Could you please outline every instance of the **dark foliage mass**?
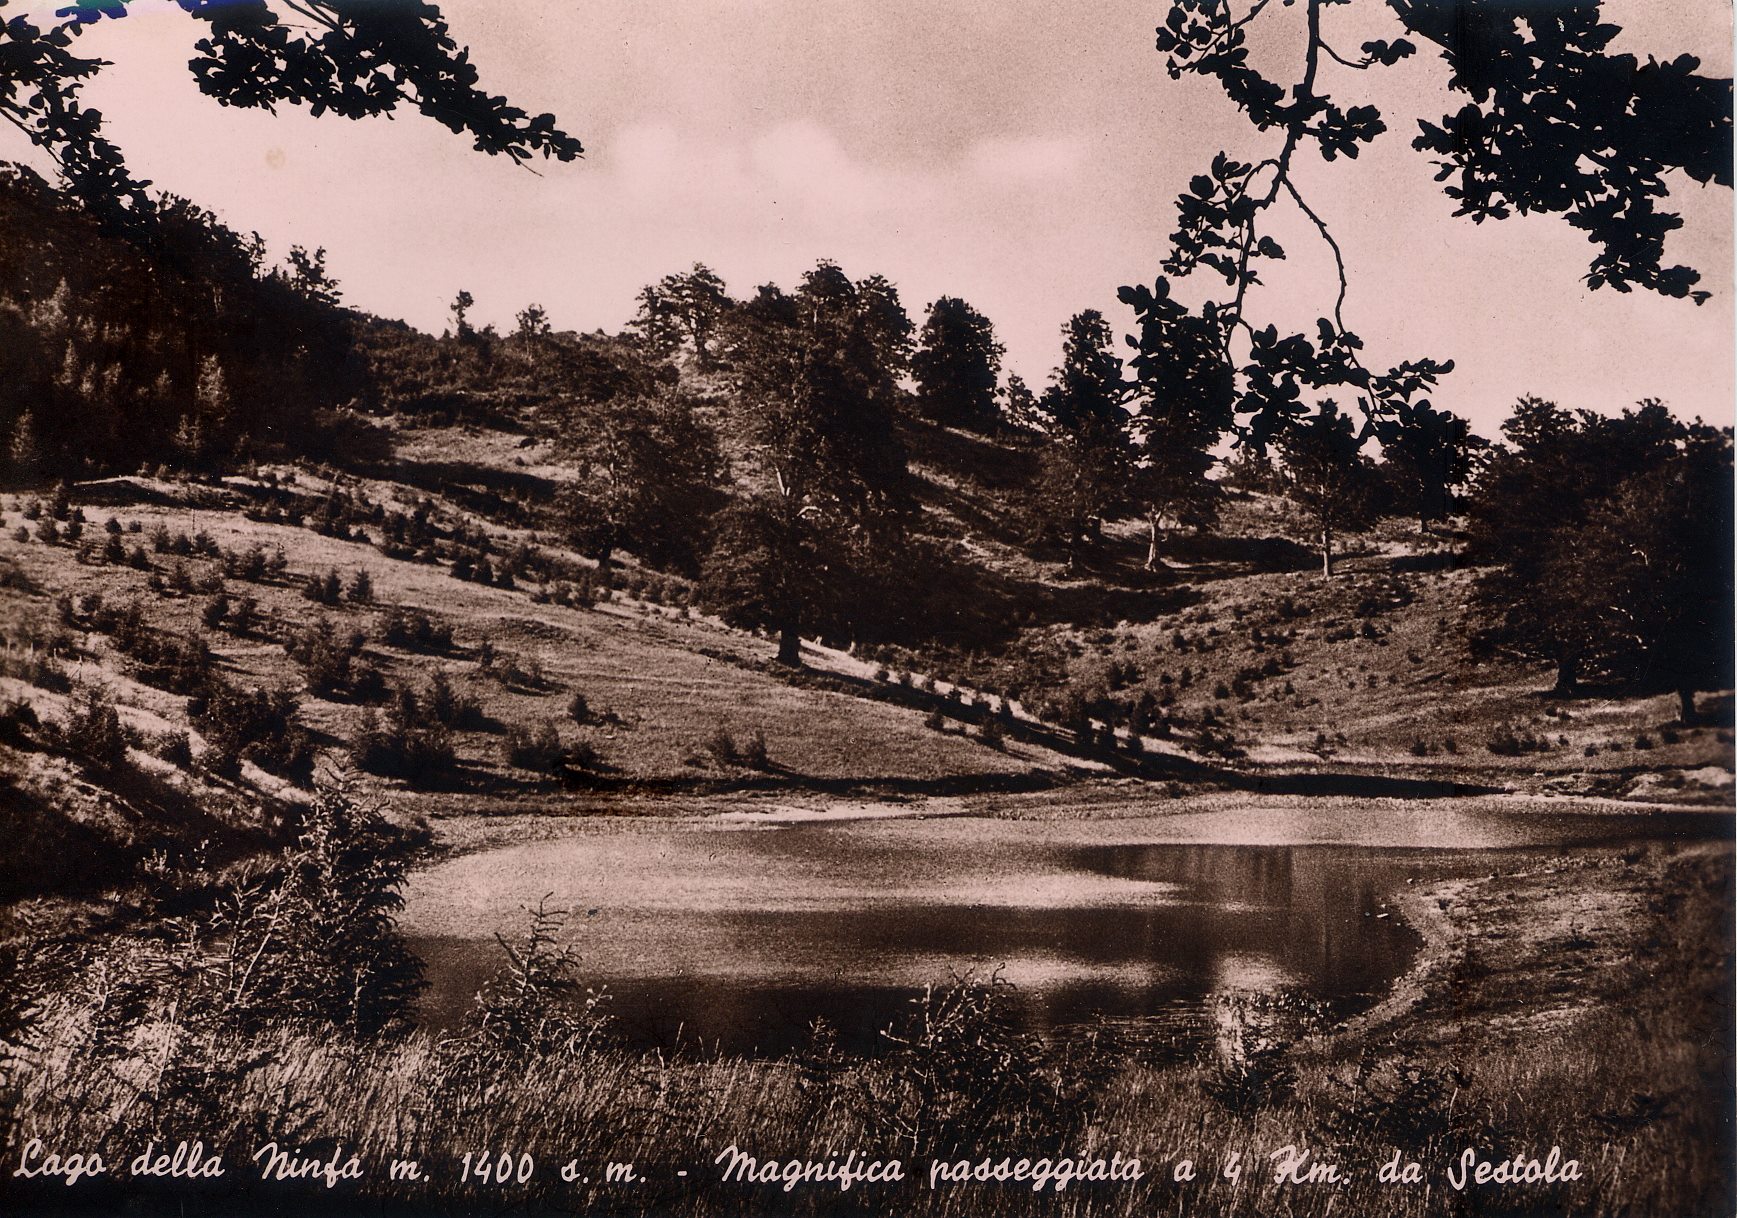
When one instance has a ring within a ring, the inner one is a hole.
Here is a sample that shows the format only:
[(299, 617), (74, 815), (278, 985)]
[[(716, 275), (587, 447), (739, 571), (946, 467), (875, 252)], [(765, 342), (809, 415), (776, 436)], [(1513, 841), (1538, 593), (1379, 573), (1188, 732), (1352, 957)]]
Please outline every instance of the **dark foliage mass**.
[(770, 628), (780, 637), (780, 660), (798, 664), (800, 635), (848, 628), (866, 603), (851, 594), (903, 542), (909, 505), (905, 455), (895, 430), (896, 386), (885, 355), (885, 297), (871, 281), (855, 284), (837, 267), (824, 262), (807, 274), (793, 294), (769, 284), (735, 310), (728, 345), (736, 409), (747, 434), (750, 490), (722, 522), (702, 583), (707, 600), (734, 622)]
[(928, 418), (946, 424), (982, 427), (996, 420), (996, 398), (1003, 347), (995, 338), (992, 322), (966, 302), (956, 297), (943, 297), (932, 303), (912, 362), (918, 410)]
[(1732, 444), (1730, 431), (1681, 423), (1655, 402), (1610, 418), (1523, 398), (1503, 430), (1507, 442), (1492, 459), (1471, 509), (1474, 547), (1494, 568), (1483, 580), (1481, 594), (1498, 619), (1486, 642), (1556, 664), (1558, 692), (1572, 695), (1586, 677), (1637, 680), (1679, 693), (1685, 722), (1694, 720), (1694, 692), (1729, 684), (1732, 664)]
[(6, 428), (8, 472), (21, 481), (56, 473), (134, 471), (142, 462), (200, 469), (231, 465), (240, 453), (262, 449), (292, 452), (313, 428), (317, 412), (352, 397), (363, 381), (345, 313), (309, 294), (291, 273), (267, 269), (258, 237), (244, 238), (192, 203), (174, 198), (162, 200), (152, 238), (147, 244), (103, 236), (91, 219), (26, 169), (0, 167), (0, 427)]

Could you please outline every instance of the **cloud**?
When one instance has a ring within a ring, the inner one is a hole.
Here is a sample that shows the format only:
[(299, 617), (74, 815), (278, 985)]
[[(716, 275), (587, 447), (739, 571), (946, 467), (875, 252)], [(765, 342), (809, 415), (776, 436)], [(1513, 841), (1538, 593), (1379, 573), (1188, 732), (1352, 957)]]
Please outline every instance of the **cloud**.
[(621, 191), (644, 204), (682, 207), (701, 206), (714, 213), (757, 210), (821, 222), (864, 218), (904, 211), (934, 195), (940, 185), (932, 174), (903, 172), (855, 158), (831, 130), (813, 121), (782, 122), (747, 135), (700, 137), (663, 122), (637, 124), (621, 129), (608, 142), (607, 170)]

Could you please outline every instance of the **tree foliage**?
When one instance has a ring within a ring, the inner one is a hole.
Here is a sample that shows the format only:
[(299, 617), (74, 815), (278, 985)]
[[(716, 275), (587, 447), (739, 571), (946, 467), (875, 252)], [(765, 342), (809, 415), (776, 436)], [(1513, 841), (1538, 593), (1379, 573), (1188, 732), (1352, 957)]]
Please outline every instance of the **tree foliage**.
[(1374, 474), (1369, 462), (1361, 454), (1362, 439), (1355, 421), (1328, 400), (1303, 421), (1284, 432), (1278, 443), (1283, 462), (1280, 479), (1286, 494), (1306, 512), (1319, 539), (1324, 577), (1333, 576), (1333, 544), (1338, 535), (1367, 521), (1373, 506)]
[(903, 540), (907, 505), (905, 458), (893, 426), (897, 388), (883, 360), (875, 307), (836, 266), (824, 262), (806, 275), (793, 294), (768, 284), (733, 312), (728, 348), (736, 405), (751, 449), (748, 462), (752, 489), (721, 523), (718, 541), (707, 563), (704, 584), (706, 599), (739, 624), (771, 627), (780, 637), (780, 660), (797, 664), (802, 631), (850, 634), (866, 607), (855, 595), (861, 576)]
[[(477, 150), (523, 163), (536, 155), (571, 162), (584, 151), (579, 141), (559, 129), (552, 114), (531, 115), (481, 88), (479, 74), (436, 6), (416, 0), (389, 4), (351, 3), (340, 0), (245, 0), (239, 3), (177, 0), (178, 7), (204, 26), (188, 65), (201, 91), (224, 105), (273, 111), (279, 105), (305, 106), (314, 116), (329, 113), (352, 119), (392, 114), (402, 106), (412, 107), (457, 133), (470, 135)], [(77, 52), (79, 36), (94, 22), (127, 17), (125, 0), (92, 0), (56, 10), (52, 23), (18, 14), (0, 25), (0, 114), (55, 160), (71, 194), (106, 225), (136, 228), (153, 223), (158, 205), (104, 132), (103, 115), (82, 103), (82, 88), (108, 64)]]
[(711, 369), (716, 358), (715, 337), (733, 302), (722, 279), (703, 263), (695, 263), (689, 272), (666, 275), (659, 282), (642, 289), (638, 296), (639, 308), (629, 327), (655, 353), (666, 358), (685, 348), (692, 351), (701, 369)]
[(617, 549), (626, 549), (647, 561), (694, 570), (707, 540), (707, 523), (722, 506), (725, 464), (714, 432), (696, 415), (692, 404), (675, 395), (650, 396), (628, 395), (573, 407), (563, 441), (578, 476), (562, 504), (574, 539), (587, 553), (605, 563)]
[(1424, 402), (1414, 405), (1406, 404), (1376, 424), (1376, 433), (1383, 450), (1383, 467), (1395, 492), (1417, 516), (1421, 529), (1448, 518), (1457, 491), (1470, 482), (1479, 456), (1488, 444), (1472, 432), (1468, 421)]
[(1438, 47), (1451, 72), (1449, 87), (1470, 100), (1436, 122), (1421, 121), (1412, 146), (1434, 157), (1444, 192), (1477, 222), (1520, 214), (1560, 214), (1599, 248), (1585, 278), (1590, 288), (1643, 289), (1702, 302), (1710, 294), (1694, 288), (1700, 274), (1689, 266), (1663, 266), (1665, 237), (1682, 225), (1681, 217), (1656, 206), (1668, 193), (1667, 173), (1679, 172), (1694, 182), (1732, 186), (1732, 81), (1697, 75), (1700, 61), (1687, 53), (1663, 62), (1610, 52), (1621, 27), (1601, 20), (1599, 3), (1468, 0), (1450, 6), (1422, 0), (1389, 0), (1408, 32)]
[(996, 340), (991, 322), (964, 300), (944, 295), (930, 306), (911, 365), (916, 387), (916, 404), (920, 413), (929, 420), (948, 425), (984, 427), (996, 419), (996, 392), (1004, 346)]
[[(1246, 162), (1221, 151), (1180, 197), (1166, 276), (1220, 278), (1225, 290), (1194, 311), (1173, 303), (1168, 280), (1123, 292), (1141, 321), (1141, 350), (1170, 352), (1139, 371), (1157, 397), (1185, 391), (1191, 375), (1240, 417), (1238, 430), (1260, 448), (1299, 420), (1329, 392), (1351, 397), (1363, 412), (1366, 430), (1428, 406), (1427, 392), (1453, 367), (1451, 361), (1412, 359), (1381, 375), (1363, 365), (1362, 341), (1344, 322), (1349, 275), (1331, 227), (1300, 190), (1294, 172), (1297, 156), (1311, 149), (1324, 160), (1353, 159), (1388, 127), (1376, 106), (1341, 103), (1326, 84), (1329, 71), (1384, 68), (1418, 52), (1419, 41), (1439, 46), (1450, 69), (1449, 88), (1470, 100), (1438, 123), (1423, 122), (1414, 146), (1436, 158), (1445, 191), (1478, 222), (1518, 213), (1562, 214), (1601, 247), (1586, 282), (1702, 299), (1692, 268), (1662, 266), (1663, 238), (1681, 219), (1656, 207), (1673, 171), (1700, 182), (1731, 183), (1731, 81), (1696, 76), (1698, 62), (1687, 55), (1663, 64), (1608, 52), (1617, 27), (1600, 22), (1598, 5), (1581, 0), (1467, 0), (1453, 4), (1389, 0), (1404, 37), (1366, 41), (1355, 56), (1336, 46), (1326, 20), (1334, 0), (1303, 0), (1301, 74), (1283, 82), (1256, 65), (1274, 60), (1254, 53), (1255, 31), (1282, 31), (1270, 0), (1258, 0), (1239, 17), (1226, 0), (1174, 0), (1155, 39), (1172, 76), (1194, 75), (1212, 79), (1258, 131), (1283, 135), (1275, 152)], [(1332, 305), (1311, 333), (1286, 334), (1251, 318), (1251, 299), (1266, 267), (1288, 255), (1271, 234), (1273, 208), (1293, 207), (1333, 255), (1338, 280)]]
[(1493, 454), (1470, 513), (1474, 553), (1494, 566), (1480, 583), (1479, 596), (1495, 619), (1483, 642), (1519, 656), (1547, 661), (1557, 666), (1557, 692), (1571, 695), (1587, 677), (1649, 682), (1678, 690), (1691, 717), (1693, 691), (1730, 680), (1731, 518), (1731, 444), (1729, 432), (1677, 421), (1661, 404), (1649, 400), (1615, 418), (1561, 408), (1551, 402), (1522, 398), (1503, 430), (1506, 443)]
[(1128, 394), (1121, 359), (1114, 354), (1113, 334), (1106, 319), (1095, 309), (1076, 314), (1063, 328), (1063, 358), (1039, 402), (1052, 440), (1045, 451), (1037, 498), (1040, 532), (1062, 541), (1072, 566), (1099, 542), (1104, 521), (1127, 504), (1133, 460), (1128, 432), (1130, 415), (1124, 404)]
[(314, 430), (320, 411), (362, 394), (366, 377), (352, 346), (353, 317), (331, 301), (337, 290), (318, 256), (292, 253), (289, 270), (269, 268), (258, 236), (242, 236), (186, 199), (159, 199), (156, 226), (148, 244), (104, 234), (91, 218), (27, 169), (0, 168), (0, 426), (16, 451), (8, 472), (21, 481), (48, 474), (137, 469), (141, 462), (202, 466), (233, 458), (238, 447), (299, 447)]

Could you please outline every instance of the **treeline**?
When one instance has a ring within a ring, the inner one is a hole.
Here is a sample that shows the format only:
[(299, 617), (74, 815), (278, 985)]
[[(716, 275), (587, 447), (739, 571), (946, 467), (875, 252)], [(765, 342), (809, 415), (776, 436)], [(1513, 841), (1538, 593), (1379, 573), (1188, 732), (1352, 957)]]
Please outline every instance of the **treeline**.
[(93, 219), (27, 169), (0, 164), (0, 418), (7, 475), (24, 484), (43, 477), (130, 471), (147, 462), (193, 469), (220, 468), (261, 449), (294, 452), (306, 448), (321, 410), (353, 397), (363, 379), (351, 339), (351, 319), (338, 305), (336, 285), (325, 273), (322, 254), (294, 249), (287, 268), (270, 269), (258, 234), (242, 237), (190, 201), (166, 195), (155, 203), (156, 223), (129, 239), (105, 233)]

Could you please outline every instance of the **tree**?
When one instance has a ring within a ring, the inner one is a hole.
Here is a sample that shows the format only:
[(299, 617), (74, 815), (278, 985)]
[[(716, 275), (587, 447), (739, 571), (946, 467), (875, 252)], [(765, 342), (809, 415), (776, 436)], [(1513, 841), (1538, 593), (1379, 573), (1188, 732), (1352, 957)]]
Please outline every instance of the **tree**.
[(1140, 334), (1128, 341), (1137, 353), (1130, 362), (1141, 393), (1136, 422), (1137, 444), (1136, 495), (1145, 508), (1149, 525), (1148, 570), (1159, 565), (1159, 527), (1166, 516), (1180, 523), (1203, 524), (1215, 516), (1219, 490), (1206, 476), (1213, 463), (1210, 450), (1235, 421), (1231, 407), (1231, 375), (1221, 359), (1216, 335), (1171, 299), (1161, 283), (1158, 295), (1145, 288), (1124, 288), (1119, 295), (1141, 318)]
[(515, 336), (522, 339), (533, 340), (546, 338), (551, 334), (552, 329), (547, 312), (541, 304), (531, 303), (515, 315)]
[(574, 541), (605, 568), (618, 547), (630, 550), (642, 559), (693, 569), (708, 540), (708, 523), (721, 506), (725, 464), (714, 432), (697, 417), (689, 403), (674, 395), (649, 397), (632, 395), (579, 405), (572, 412), (564, 442), (578, 476), (562, 503)]
[(1577, 599), (1597, 607), (1620, 672), (1644, 684), (1670, 689), (1678, 695), (1682, 723), (1698, 722), (1694, 695), (1700, 690), (1728, 688), (1732, 683), (1734, 619), (1732, 546), (1733, 522), (1732, 433), (1697, 425), (1686, 430), (1682, 447), (1656, 467), (1630, 476), (1589, 512), (1584, 538), (1569, 537), (1565, 553), (1554, 564), (1557, 574), (1579, 584)]
[[(1479, 580), (1478, 598), (1493, 620), (1479, 641), (1517, 656), (1556, 665), (1555, 693), (1573, 697), (1589, 673), (1631, 680), (1656, 660), (1662, 668), (1694, 665), (1670, 655), (1683, 633), (1672, 626), (1700, 611), (1684, 607), (1709, 598), (1687, 579), (1661, 576), (1669, 561), (1633, 569), (1624, 553), (1679, 553), (1675, 546), (1697, 539), (1706, 546), (1695, 560), (1705, 572), (1726, 569), (1728, 540), (1712, 543), (1721, 516), (1704, 489), (1694, 492), (1702, 520), (1672, 524), (1663, 515), (1673, 501), (1661, 483), (1693, 471), (1704, 487), (1710, 454), (1720, 451), (1701, 428), (1686, 428), (1655, 400), (1610, 419), (1585, 410), (1572, 412), (1547, 401), (1524, 397), (1502, 430), (1506, 442), (1492, 453), (1470, 507), (1471, 550), (1475, 558), (1491, 566)], [(1702, 464), (1684, 464), (1691, 447)], [(1620, 514), (1631, 509), (1635, 520), (1623, 524)], [(1678, 542), (1660, 541), (1678, 527)]]
[(1362, 442), (1354, 420), (1330, 401), (1322, 404), (1309, 418), (1285, 431), (1277, 444), (1283, 461), (1282, 483), (1288, 496), (1308, 513), (1320, 542), (1323, 578), (1333, 577), (1333, 543), (1337, 535), (1366, 521), (1370, 509), (1373, 480), (1372, 468), (1360, 452)]
[(1001, 390), (1000, 414), (1009, 426), (1025, 431), (1037, 432), (1043, 430), (1044, 418), (1037, 397), (1018, 373), (1009, 373)]
[[(1187, 277), (1198, 271), (1223, 279), (1225, 291), (1194, 310), (1164, 308), (1170, 285), (1162, 278), (1134, 303), (1153, 341), (1194, 349), (1209, 336), (1229, 377), (1217, 389), (1244, 418), (1237, 427), (1261, 448), (1310, 410), (1304, 395), (1350, 394), (1370, 427), (1398, 412), (1411, 382), (1427, 388), (1452, 369), (1451, 361), (1414, 359), (1379, 375), (1362, 364), (1362, 341), (1344, 322), (1349, 274), (1329, 224), (1302, 193), (1292, 172), (1299, 151), (1312, 147), (1325, 161), (1354, 157), (1388, 128), (1374, 105), (1340, 105), (1323, 84), (1324, 71), (1384, 68), (1418, 52), (1416, 39), (1439, 46), (1450, 70), (1447, 87), (1467, 100), (1438, 123), (1422, 122), (1413, 147), (1436, 158), (1439, 179), (1460, 213), (1480, 222), (1525, 213), (1561, 214), (1600, 247), (1585, 279), (1591, 287), (1641, 288), (1702, 301), (1693, 268), (1661, 265), (1664, 237), (1681, 219), (1656, 207), (1673, 172), (1697, 181), (1731, 185), (1731, 81), (1697, 76), (1698, 61), (1688, 55), (1663, 63), (1607, 52), (1618, 27), (1600, 22), (1597, 1), (1389, 0), (1403, 37), (1366, 40), (1356, 58), (1338, 49), (1325, 19), (1335, 0), (1303, 0), (1301, 76), (1292, 83), (1271, 79), (1253, 64), (1293, 60), (1250, 46), (1254, 31), (1277, 31), (1281, 7), (1259, 0), (1239, 17), (1225, 0), (1173, 0), (1155, 40), (1173, 79), (1189, 73), (1212, 79), (1260, 133), (1277, 128), (1283, 138), (1275, 152), (1245, 162), (1221, 151), (1180, 197), (1165, 275)], [(1338, 284), (1330, 315), (1321, 317), (1312, 335), (1256, 326), (1249, 311), (1264, 266), (1286, 258), (1268, 223), (1278, 206), (1292, 207), (1332, 254)]]
[[(532, 116), (482, 89), (468, 49), (458, 46), (437, 6), (416, 0), (398, 4), (339, 4), (324, 0), (279, 5), (263, 0), (242, 4), (212, 4), (181, 0), (180, 7), (205, 27), (189, 66), (202, 92), (225, 105), (272, 110), (280, 104), (305, 105), (315, 116), (329, 112), (351, 119), (392, 114), (401, 106), (412, 106), (456, 133), (470, 135), (477, 150), (523, 163), (535, 155), (571, 162), (582, 154), (581, 142), (557, 128), (552, 114)], [(56, 10), (57, 21), (45, 24), (18, 14), (0, 25), (0, 114), (55, 160), (71, 194), (109, 227), (152, 227), (158, 208), (103, 130), (102, 114), (81, 104), (81, 87), (108, 64), (75, 53), (78, 36), (95, 21), (126, 18), (129, 8), (117, 0), (95, 0)], [(287, 23), (278, 16), (278, 7), (294, 12)]]
[(1427, 533), (1432, 522), (1447, 519), (1457, 490), (1470, 481), (1478, 455), (1488, 443), (1470, 431), (1469, 423), (1451, 412), (1434, 409), (1427, 401), (1413, 405), (1406, 405), (1376, 424), (1376, 434), (1383, 448), (1384, 469), (1393, 487), (1417, 515), (1420, 530)]
[(41, 472), (42, 456), (33, 414), (26, 409), (19, 417), (12, 431), (8, 452), (10, 470), (15, 485), (19, 487), (28, 486)]
[(704, 597), (737, 624), (769, 627), (779, 635), (779, 662), (800, 664), (800, 635), (806, 630), (849, 632), (868, 608), (846, 593), (859, 586), (853, 573), (902, 542), (907, 505), (905, 458), (892, 427), (896, 387), (879, 357), (877, 333), (854, 284), (831, 264), (821, 263), (791, 295), (769, 284), (734, 311), (728, 348), (736, 401), (750, 445), (747, 472), (755, 484), (749, 496), (723, 519), (703, 577)]
[(941, 297), (930, 306), (912, 362), (918, 410), (927, 418), (945, 425), (985, 427), (996, 418), (996, 390), (1004, 347), (996, 340), (991, 322), (968, 303), (956, 297)]
[(1132, 464), (1122, 360), (1114, 354), (1110, 325), (1096, 309), (1077, 313), (1063, 329), (1063, 359), (1039, 403), (1052, 439), (1044, 454), (1037, 502), (1042, 530), (1059, 536), (1066, 548), (1070, 567), (1077, 565), (1085, 550), (1099, 543), (1103, 521), (1126, 504)]
[(667, 275), (656, 284), (647, 286), (638, 294), (639, 310), (628, 327), (640, 336), (649, 348), (663, 356), (672, 355), (684, 346), (692, 350), (700, 369), (710, 369), (715, 361), (714, 336), (733, 303), (721, 278), (703, 263), (695, 263), (690, 272)]
[(860, 310), (875, 347), (878, 361), (891, 377), (900, 379), (910, 371), (915, 328), (903, 305), (896, 286), (882, 275), (877, 274), (856, 282)]
[(288, 257), (290, 268), (288, 275), (290, 285), (306, 299), (330, 307), (337, 307), (341, 302), (340, 283), (330, 275), (326, 267), (326, 250), (321, 246), (310, 255), (304, 246), (292, 245)]
[(468, 321), (468, 313), (475, 303), (474, 296), (467, 290), (460, 289), (449, 307), (454, 319), (454, 333), (461, 339), (469, 338), (474, 332)]
[(199, 468), (223, 455), (231, 437), (231, 418), (232, 398), (225, 373), (216, 356), (206, 356), (200, 363), (198, 376), (195, 385), (192, 411), (184, 418), (176, 436), (176, 444), (189, 468)]

